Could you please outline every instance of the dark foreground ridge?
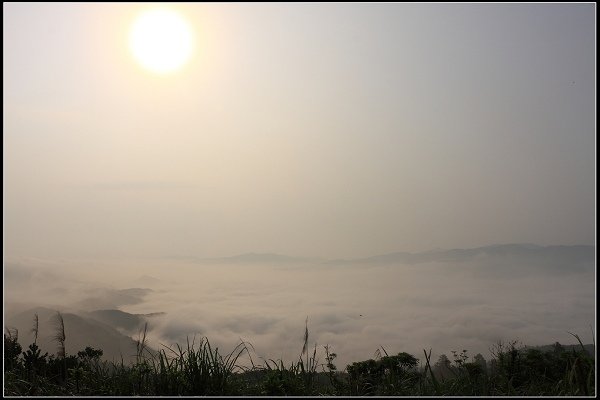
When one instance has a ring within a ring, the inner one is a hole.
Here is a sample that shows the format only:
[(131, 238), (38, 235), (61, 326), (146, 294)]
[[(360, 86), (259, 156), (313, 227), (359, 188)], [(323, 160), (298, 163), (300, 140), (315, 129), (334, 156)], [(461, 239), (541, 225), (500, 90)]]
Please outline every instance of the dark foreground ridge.
[[(593, 345), (584, 345), (576, 334), (571, 334), (580, 344), (566, 346), (556, 343), (550, 346), (533, 347), (517, 346), (517, 342), (497, 343), (491, 347), (492, 359), (486, 360), (480, 353), (471, 358), (466, 350), (452, 353), (452, 360), (442, 354), (437, 361), (431, 360), (431, 351), (422, 350), (426, 362), (420, 362), (414, 355), (403, 352), (392, 355), (382, 348), (376, 352), (375, 358), (350, 364), (342, 371), (338, 371), (335, 362), (336, 355), (329, 346), (324, 346), (325, 358), (318, 360), (316, 344), (313, 350), (308, 348), (308, 326), (305, 333), (303, 346), (297, 361), (264, 360), (259, 364), (251, 359), (251, 344), (242, 342), (227, 355), (212, 347), (207, 338), (174, 348), (151, 350), (146, 345), (146, 329), (136, 341), (136, 355), (132, 363), (102, 361), (103, 350), (87, 346), (73, 355), (65, 352), (65, 319), (57, 312), (55, 340), (59, 350), (56, 355), (43, 354), (37, 344), (38, 317), (34, 317), (34, 341), (25, 352), (18, 342), (18, 331), (7, 329), (4, 335), (4, 396), (308, 396), (363, 396), (367, 395), (386, 396), (595, 396), (595, 349)], [(242, 365), (241, 360), (248, 355), (250, 365)]]

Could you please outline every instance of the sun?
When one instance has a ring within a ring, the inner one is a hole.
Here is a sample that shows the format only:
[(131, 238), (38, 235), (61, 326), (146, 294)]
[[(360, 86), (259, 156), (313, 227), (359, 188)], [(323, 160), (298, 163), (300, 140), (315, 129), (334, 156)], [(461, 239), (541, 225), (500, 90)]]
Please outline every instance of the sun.
[(193, 35), (190, 26), (180, 14), (173, 10), (166, 8), (154, 8), (141, 13), (133, 23), (129, 37), (129, 44), (131, 52), (140, 65), (152, 72), (160, 74), (165, 74), (173, 72), (181, 68), (190, 58), (193, 48)]

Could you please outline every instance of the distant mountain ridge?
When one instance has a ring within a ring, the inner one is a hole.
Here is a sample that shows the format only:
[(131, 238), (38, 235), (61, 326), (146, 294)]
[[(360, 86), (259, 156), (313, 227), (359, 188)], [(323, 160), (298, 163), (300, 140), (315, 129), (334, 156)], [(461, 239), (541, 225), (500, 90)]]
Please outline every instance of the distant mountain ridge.
[(211, 258), (207, 258), (197, 259), (201, 262), (226, 263), (300, 263), (305, 262), (320, 261), (320, 260), (311, 258), (295, 257), (273, 253), (246, 253), (227, 257)]
[(535, 259), (543, 258), (547, 258), (555, 260), (584, 261), (593, 260), (595, 255), (595, 246), (583, 245), (576, 245), (568, 246), (562, 245), (542, 246), (531, 244), (504, 244), (502, 245), (492, 245), (469, 249), (434, 250), (425, 252), (418, 253), (398, 252), (351, 260), (352, 263), (391, 262), (398, 262), (412, 264), (426, 262), (457, 262), (466, 261), (478, 256), (497, 257), (512, 257), (516, 256)]
[(429, 262), (462, 262), (479, 257), (507, 258), (518, 257), (522, 260), (579, 263), (586, 263), (593, 262), (595, 258), (595, 246), (589, 245), (557, 245), (543, 246), (524, 243), (526, 244), (507, 244), (491, 245), (467, 249), (439, 249), (416, 253), (406, 252), (397, 252), (361, 258), (325, 260), (327, 259), (294, 257), (272, 253), (247, 253), (228, 257), (195, 259), (203, 263), (265, 263), (269, 264), (276, 263), (280, 264), (312, 262), (330, 264), (371, 264), (390, 263), (413, 264)]

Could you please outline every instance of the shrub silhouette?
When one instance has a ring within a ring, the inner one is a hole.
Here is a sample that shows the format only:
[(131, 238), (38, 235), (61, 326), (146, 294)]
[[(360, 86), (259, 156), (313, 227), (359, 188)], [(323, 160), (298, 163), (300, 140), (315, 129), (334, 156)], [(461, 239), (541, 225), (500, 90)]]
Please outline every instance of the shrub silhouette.
[[(593, 396), (595, 392), (595, 362), (576, 334), (581, 347), (571, 346), (567, 348), (556, 342), (550, 351), (535, 348), (517, 347), (517, 342), (499, 343), (491, 349), (492, 358), (488, 364), (480, 353), (470, 360), (466, 350), (453, 353), (453, 362), (443, 354), (434, 366), (430, 365), (431, 352), (424, 351), (427, 365), (419, 367), (419, 362), (413, 355), (403, 352), (391, 356), (382, 348), (384, 355), (377, 351), (375, 359), (354, 362), (341, 372), (332, 362), (337, 356), (325, 345), (325, 363), (319, 364), (316, 355), (316, 344), (313, 351), (308, 351), (308, 331), (306, 327), (303, 348), (299, 360), (286, 367), (283, 361), (268, 360), (262, 367), (255, 365), (245, 342), (240, 343), (231, 353), (223, 355), (204, 338), (197, 345), (193, 342), (184, 349), (179, 346), (156, 352), (142, 352), (145, 336), (141, 339), (136, 363), (129, 365), (101, 361), (103, 351), (89, 346), (73, 355), (64, 354), (64, 324), (58, 325), (60, 338), (58, 356), (43, 354), (37, 344), (37, 339), (23, 352), (18, 341), (18, 331), (7, 329), (4, 335), (4, 394), (15, 396), (57, 396), (70, 395), (123, 396), (280, 395), (311, 396), (315, 395), (442, 396)], [(237, 365), (238, 358), (245, 351), (250, 357), (252, 368)], [(442, 368), (450, 374), (438, 380)], [(322, 367), (323, 372), (317, 372), (317, 365)]]

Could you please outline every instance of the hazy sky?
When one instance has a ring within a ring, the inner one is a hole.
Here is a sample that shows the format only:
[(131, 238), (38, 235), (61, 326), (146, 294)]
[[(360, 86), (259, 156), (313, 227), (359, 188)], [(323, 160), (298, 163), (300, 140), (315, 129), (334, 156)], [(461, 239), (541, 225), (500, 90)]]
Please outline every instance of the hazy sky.
[(195, 47), (191, 61), (174, 74), (160, 77), (139, 67), (128, 48), (128, 33), (137, 14), (154, 5), (105, 3), (85, 4), (3, 4), (4, 255), (51, 258), (191, 255), (208, 258), (254, 251), (325, 257), (357, 257), (390, 252), (478, 246), (496, 243), (595, 244), (595, 4), (174, 4), (195, 30)]

